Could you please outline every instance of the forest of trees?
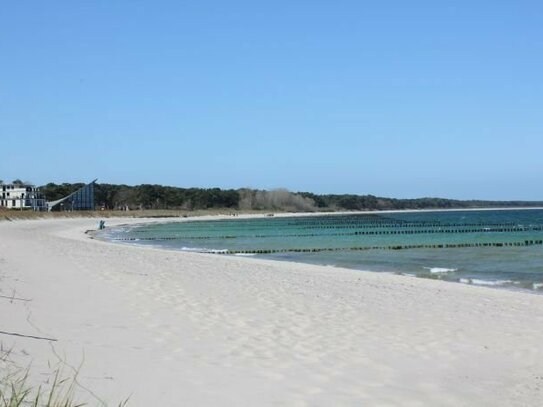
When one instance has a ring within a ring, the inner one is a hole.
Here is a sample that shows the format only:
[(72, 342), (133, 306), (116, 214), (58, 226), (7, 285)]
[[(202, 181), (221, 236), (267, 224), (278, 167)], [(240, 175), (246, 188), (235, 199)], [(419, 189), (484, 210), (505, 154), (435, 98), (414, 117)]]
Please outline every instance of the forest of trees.
[[(509, 201), (456, 200), (437, 198), (399, 199), (378, 197), (370, 195), (336, 195), (330, 194), (322, 195), (306, 192), (293, 193), (283, 189), (268, 191), (249, 189), (222, 189), (184, 188), (146, 184), (134, 186), (110, 184), (95, 184), (95, 199), (97, 208), (114, 209), (124, 208), (137, 209), (183, 209), (188, 210), (218, 208), (227, 208), (235, 210), (274, 210), (293, 211), (358, 210), (415, 209), (444, 208), (509, 207), (543, 206), (543, 202)], [(50, 183), (40, 188), (48, 201), (59, 199), (81, 188), (85, 184), (58, 184)]]

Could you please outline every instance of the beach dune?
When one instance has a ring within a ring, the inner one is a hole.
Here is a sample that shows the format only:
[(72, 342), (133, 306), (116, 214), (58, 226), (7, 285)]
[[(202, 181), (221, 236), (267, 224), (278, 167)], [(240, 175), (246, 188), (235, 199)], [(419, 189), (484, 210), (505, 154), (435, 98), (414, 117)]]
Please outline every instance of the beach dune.
[[(83, 232), (96, 228), (96, 219), (53, 219), (0, 223), (0, 341), (3, 349), (11, 349), (9, 363), (23, 367), (31, 365), (32, 380), (36, 382), (60, 363), (78, 372), (77, 398), (93, 405), (114, 405), (130, 396), (128, 406), (239, 406), (243, 405), (342, 406), (537, 406), (543, 404), (543, 296), (387, 274), (255, 259), (173, 251), (108, 243), (91, 239)], [(143, 220), (112, 219), (109, 225)]]

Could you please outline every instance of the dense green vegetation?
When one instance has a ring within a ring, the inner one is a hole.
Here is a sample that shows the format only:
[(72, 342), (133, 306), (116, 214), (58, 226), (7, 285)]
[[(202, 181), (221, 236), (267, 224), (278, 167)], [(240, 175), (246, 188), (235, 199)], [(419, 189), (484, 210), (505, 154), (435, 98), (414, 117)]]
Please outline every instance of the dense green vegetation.
[[(284, 190), (265, 191), (248, 189), (224, 190), (217, 188), (204, 189), (200, 188), (184, 188), (146, 184), (134, 186), (109, 184), (95, 184), (95, 197), (97, 208), (114, 209), (124, 208), (137, 209), (184, 209), (188, 210), (218, 208), (226, 208), (237, 210), (264, 209), (301, 211), (326, 210), (376, 210), (399, 209), (450, 208), (543, 206), (543, 202), (509, 201), (486, 201), (474, 200), (466, 201), (436, 198), (400, 199), (377, 197), (370, 195), (320, 195), (306, 192), (294, 193)], [(40, 188), (48, 200), (52, 201), (68, 195), (85, 184), (58, 184), (50, 183)]]
[(325, 208), (351, 210), (378, 209), (380, 210), (409, 209), (442, 208), (444, 209), (453, 208), (501, 207), (524, 207), (543, 206), (543, 202), (529, 201), (496, 201), (474, 200), (458, 200), (439, 198), (400, 199), (377, 197), (370, 195), (318, 195), (310, 193), (299, 193), (303, 196), (312, 199), (318, 208)]

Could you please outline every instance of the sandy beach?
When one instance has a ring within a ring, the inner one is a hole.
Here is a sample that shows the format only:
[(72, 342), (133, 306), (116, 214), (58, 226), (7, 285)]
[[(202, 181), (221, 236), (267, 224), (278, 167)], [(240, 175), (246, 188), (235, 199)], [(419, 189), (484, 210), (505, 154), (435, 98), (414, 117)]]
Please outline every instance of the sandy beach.
[[(239, 257), (173, 251), (108, 243), (89, 238), (84, 232), (97, 227), (97, 219), (46, 219), (0, 223), (0, 341), (3, 349), (11, 350), (8, 360), (0, 365), (31, 366), (32, 378), (36, 383), (60, 363), (79, 371), (77, 398), (92, 405), (114, 405), (130, 396), (128, 406), (242, 406), (246, 405), (325, 406), (540, 406), (543, 399), (543, 296), (387, 274)], [(107, 225), (143, 222), (139, 219), (107, 219)]]

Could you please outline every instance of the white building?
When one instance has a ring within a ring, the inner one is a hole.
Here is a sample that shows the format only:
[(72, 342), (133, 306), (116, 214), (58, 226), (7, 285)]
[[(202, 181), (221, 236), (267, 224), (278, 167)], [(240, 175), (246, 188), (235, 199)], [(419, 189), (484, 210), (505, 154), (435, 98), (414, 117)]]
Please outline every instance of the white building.
[(39, 191), (39, 189), (31, 185), (15, 184), (0, 184), (0, 206), (9, 209), (17, 209), (46, 210), (46, 203), (44, 198)]

